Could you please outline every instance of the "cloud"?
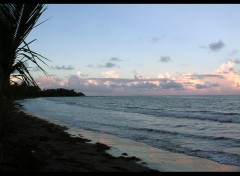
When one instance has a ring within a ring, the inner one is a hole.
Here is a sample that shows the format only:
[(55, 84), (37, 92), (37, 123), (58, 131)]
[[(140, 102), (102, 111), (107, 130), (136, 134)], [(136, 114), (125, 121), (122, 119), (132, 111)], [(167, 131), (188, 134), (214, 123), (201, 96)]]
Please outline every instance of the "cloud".
[(112, 57), (111, 56), (110, 61), (122, 61), (122, 59), (116, 57)]
[(71, 66), (67, 66), (61, 65), (63, 66), (58, 66), (52, 67), (54, 66), (50, 67), (53, 69), (60, 70), (72, 70), (75, 68)]
[(148, 80), (152, 77), (145, 75), (139, 75), (134, 69), (133, 74), (134, 74), (133, 78), (136, 80), (141, 80), (139, 79), (144, 80)]
[(218, 74), (192, 74), (194, 75), (189, 75), (189, 77), (194, 78), (201, 79), (210, 78), (214, 78), (223, 79), (224, 77), (222, 75)]
[(141, 83), (129, 85), (128, 86), (127, 88), (133, 90), (145, 89), (152, 90), (158, 87), (159, 86), (155, 84), (150, 82), (143, 82)]
[(134, 79), (137, 80), (145, 79), (147, 78), (143, 76), (136, 73), (134, 75)]
[(219, 87), (220, 85), (216, 83), (208, 83), (208, 82), (204, 84), (198, 84), (194, 85), (196, 86), (196, 89), (206, 89), (210, 88)]
[(176, 82), (181, 83), (184, 87), (184, 92), (181, 93), (190, 94), (200, 94), (204, 95), (211, 94), (239, 94), (240, 89), (237, 86), (239, 82), (240, 85), (240, 73), (237, 73), (234, 68), (235, 62), (231, 61), (227, 61), (229, 62), (224, 63), (217, 68), (217, 69), (210, 73), (206, 74), (202, 74), (182, 73), (177, 73), (179, 74), (173, 76), (168, 73), (162, 73), (157, 76), (160, 78), (168, 78), (169, 80), (173, 80)]
[(157, 75), (157, 78), (170, 78), (171, 77), (169, 73), (167, 72), (165, 73), (161, 73)]
[(83, 72), (77, 71), (77, 76), (80, 78), (87, 77), (89, 75), (85, 74), (81, 73)]
[(63, 79), (57, 78), (53, 76), (45, 77), (47, 76), (39, 76), (39, 77), (35, 79), (35, 80), (40, 87), (46, 89), (52, 88), (56, 88), (64, 86), (67, 82), (67, 80), (65, 80), (65, 83)]
[(144, 78), (140, 75), (136, 74), (134, 75), (134, 79), (139, 80), (139, 79), (143, 79)]
[(183, 90), (184, 88), (183, 84), (173, 81), (175, 80), (163, 79), (160, 83), (161, 88), (166, 89), (172, 89), (179, 90)]
[(110, 62), (105, 63), (107, 64), (102, 65), (98, 65), (98, 68), (107, 68), (120, 67), (114, 63), (111, 62), (116, 62), (123, 61), (119, 58), (115, 57), (111, 57), (110, 60)]
[(105, 78), (119, 78), (119, 74), (117, 74), (114, 70), (111, 70), (109, 71), (104, 72), (101, 74), (105, 76)]
[(220, 39), (218, 42), (213, 42), (208, 45), (208, 48), (212, 51), (217, 51), (223, 48), (225, 45)]
[(169, 56), (161, 56), (161, 58), (157, 61), (166, 63), (169, 62), (171, 60)]
[(236, 64), (235, 61), (230, 60), (225, 63), (221, 64), (219, 68), (214, 71), (215, 73), (220, 74), (224, 74), (228, 73), (232, 71), (235, 64)]
[(117, 65), (113, 63), (109, 62), (108, 62), (104, 65), (98, 65), (99, 68), (110, 68), (117, 67)]
[(107, 68), (111, 68), (116, 66), (117, 65), (110, 62), (106, 63), (105, 66)]
[(133, 78), (120, 78), (120, 76), (115, 70), (111, 70), (101, 73), (105, 78), (90, 78), (85, 74), (79, 71), (74, 74), (64, 78), (59, 78), (58, 76), (44, 77), (40, 77), (36, 79), (37, 82), (41, 88), (55, 88), (59, 87), (71, 89), (85, 93), (87, 95), (173, 95), (171, 94), (180, 95), (201, 95), (226, 94), (231, 95), (240, 93), (240, 73), (235, 72), (235, 67), (236, 63), (232, 61), (227, 61), (221, 65), (215, 70), (209, 73), (205, 74), (180, 73), (173, 75), (167, 72), (165, 73), (160, 73), (155, 76), (156, 77), (147, 75), (142, 76), (134, 71), (134, 75)]
[(240, 73), (236, 72), (234, 67), (237, 63), (234, 61), (230, 60), (225, 63), (221, 64), (219, 68), (214, 71), (215, 72), (213, 73), (222, 74), (224, 78), (221, 83), (226, 91), (228, 90), (235, 91), (239, 91), (239, 89), (238, 85), (240, 82)]
[(119, 78), (119, 75), (113, 70), (103, 73), (107, 78), (84, 78), (79, 76), (79, 72), (75, 75), (71, 75), (67, 78), (59, 78), (55, 76), (49, 78), (45, 77), (40, 77), (36, 79), (41, 88), (53, 88), (60, 87), (65, 88), (72, 89), (86, 93), (88, 95), (138, 95), (143, 93), (151, 95), (153, 92), (158, 93), (162, 93), (165, 91), (174, 91), (174, 90), (178, 91), (183, 89), (183, 85), (172, 80), (168, 79), (161, 79), (157, 78), (149, 79), (141, 79), (137, 80), (135, 79)]

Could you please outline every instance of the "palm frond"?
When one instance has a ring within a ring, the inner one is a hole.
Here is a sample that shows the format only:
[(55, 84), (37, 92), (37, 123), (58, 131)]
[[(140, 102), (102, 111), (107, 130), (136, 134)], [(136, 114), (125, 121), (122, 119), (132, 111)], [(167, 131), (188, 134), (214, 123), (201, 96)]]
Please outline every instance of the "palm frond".
[(37, 84), (33, 78), (32, 77), (27, 68), (24, 64), (25, 63), (20, 62), (15, 66), (17, 71), (19, 72), (22, 77), (21, 79), (29, 85), (37, 86)]
[[(23, 64), (27, 61), (29, 61), (36, 65), (47, 76), (48, 76), (47, 72), (39, 65), (38, 61), (46, 65), (47, 65), (44, 60), (50, 61), (48, 59), (30, 49), (29, 45), (33, 43), (36, 39), (26, 43), (26, 39), (28, 35), (32, 30), (34, 28), (46, 21), (46, 20), (39, 24), (36, 23), (42, 14), (46, 9), (45, 4), (0, 4), (0, 69), (4, 75), (10, 79), (10, 75), (17, 77), (17, 75), (12, 74), (17, 70), (21, 76), (22, 80), (31, 85), (36, 85), (36, 83), (29, 72), (28, 68)], [(1, 83), (5, 81), (0, 80), (0, 84)], [(1, 86), (0, 89), (1, 92)]]

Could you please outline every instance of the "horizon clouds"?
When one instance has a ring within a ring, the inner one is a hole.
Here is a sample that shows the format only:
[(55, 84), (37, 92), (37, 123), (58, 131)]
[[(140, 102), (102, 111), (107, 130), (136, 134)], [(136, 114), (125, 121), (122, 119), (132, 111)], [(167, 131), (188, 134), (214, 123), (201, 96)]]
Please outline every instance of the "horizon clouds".
[(76, 75), (70, 75), (66, 78), (60, 78), (57, 76), (53, 76), (49, 78), (41, 76), (36, 79), (36, 81), (41, 88), (48, 88), (61, 87), (71, 89), (75, 89), (76, 91), (80, 91), (88, 95), (136, 95), (140, 94), (153, 95), (176, 94), (176, 95), (199, 94), (220, 94), (226, 92), (229, 94), (236, 94), (240, 90), (239, 86), (240, 82), (240, 73), (237, 73), (234, 69), (234, 65), (238, 64), (230, 60), (220, 65), (216, 70), (211, 73), (207, 74), (198, 74), (184, 73), (176, 75), (171, 75), (168, 73), (161, 73), (157, 76), (153, 78), (147, 77), (142, 76), (134, 72), (133, 78), (122, 78), (115, 70), (111, 70), (102, 72), (103, 78), (85, 78), (89, 75), (81, 73), (79, 70)]

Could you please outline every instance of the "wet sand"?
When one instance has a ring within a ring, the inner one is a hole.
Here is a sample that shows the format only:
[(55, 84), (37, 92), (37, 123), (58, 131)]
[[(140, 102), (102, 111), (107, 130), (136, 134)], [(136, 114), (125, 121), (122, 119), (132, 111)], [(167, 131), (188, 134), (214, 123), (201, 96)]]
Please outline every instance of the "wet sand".
[[(11, 105), (7, 105), (1, 108), (1, 113), (0, 117), (1, 123), (1, 131), (2, 132), (0, 153), (0, 171), (18, 171), (57, 172), (64, 171), (71, 172), (75, 171), (80, 172), (145, 172), (157, 171), (152, 169), (151, 169), (137, 163), (140, 159), (133, 156), (126, 156), (114, 157), (106, 152), (110, 147), (100, 143), (89, 143), (88, 139), (77, 137), (73, 137), (63, 131), (67, 128), (46, 121), (33, 116), (27, 115), (25, 113), (18, 111)], [(3, 120), (7, 118), (7, 122)]]
[[(6, 107), (0, 108), (0, 132), (5, 129), (4, 135), (2, 139), (0, 134), (1, 143), (0, 150), (0, 171), (32, 171), (43, 172), (47, 171), (54, 172), (65, 171), (70, 172), (74, 171), (85, 172), (140, 172), (162, 171), (167, 172), (171, 171), (178, 172), (210, 172), (239, 172), (240, 168), (236, 166), (225, 165), (202, 158), (194, 157), (166, 151), (148, 146), (148, 145), (110, 135), (97, 133), (79, 129), (75, 129), (69, 126), (48, 119), (37, 115), (33, 115), (15, 110), (12, 106), (7, 105)], [(8, 120), (3, 125), (2, 121), (4, 118)], [(139, 163), (146, 163), (140, 165)]]
[(222, 164), (211, 160), (194, 156), (184, 155), (186, 154), (172, 152), (153, 147), (146, 144), (137, 142), (132, 140), (118, 137), (117, 136), (89, 131), (69, 126), (67, 132), (75, 136), (83, 136), (84, 138), (91, 139), (93, 143), (99, 142), (111, 147), (110, 150), (107, 150), (107, 153), (117, 157), (121, 155), (126, 152), (129, 156), (135, 156), (142, 160), (139, 162), (143, 162), (150, 168), (165, 172), (240, 172), (240, 167), (238, 166)]
[(109, 154), (116, 157), (130, 156), (134, 156), (142, 160), (137, 163), (146, 163), (143, 165), (159, 171), (170, 172), (240, 172), (240, 167), (238, 166), (222, 164), (211, 160), (199, 157), (186, 155), (181, 153), (176, 153), (152, 147), (146, 144), (137, 142), (132, 140), (119, 137), (108, 134), (80, 129), (74, 125), (70, 123), (65, 123), (60, 120), (58, 120), (36, 114), (28, 111), (23, 111), (26, 113), (34, 116), (48, 121), (54, 124), (67, 127), (64, 131), (71, 135), (71, 136), (84, 138), (92, 140), (90, 143), (101, 143), (106, 145), (110, 147), (110, 149), (106, 151)]

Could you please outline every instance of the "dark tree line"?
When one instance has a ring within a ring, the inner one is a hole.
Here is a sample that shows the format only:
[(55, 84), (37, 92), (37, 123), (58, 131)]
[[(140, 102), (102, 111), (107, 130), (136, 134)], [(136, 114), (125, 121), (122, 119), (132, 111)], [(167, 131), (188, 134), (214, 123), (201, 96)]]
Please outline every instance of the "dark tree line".
[(59, 89), (48, 89), (40, 91), (40, 96), (45, 97), (52, 97), (67, 96), (84, 96), (86, 95), (81, 92), (78, 92), (78, 93), (73, 90), (74, 89), (69, 90), (61, 88), (57, 88)]
[(23, 82), (22, 84), (15, 84), (10, 86), (9, 89), (8, 93), (8, 97), (16, 98), (20, 98), (39, 97), (55, 97), (72, 96), (84, 96), (86, 95), (81, 92), (75, 92), (73, 89), (71, 90), (61, 88), (53, 89), (46, 89), (42, 90), (37, 86), (30, 86)]

